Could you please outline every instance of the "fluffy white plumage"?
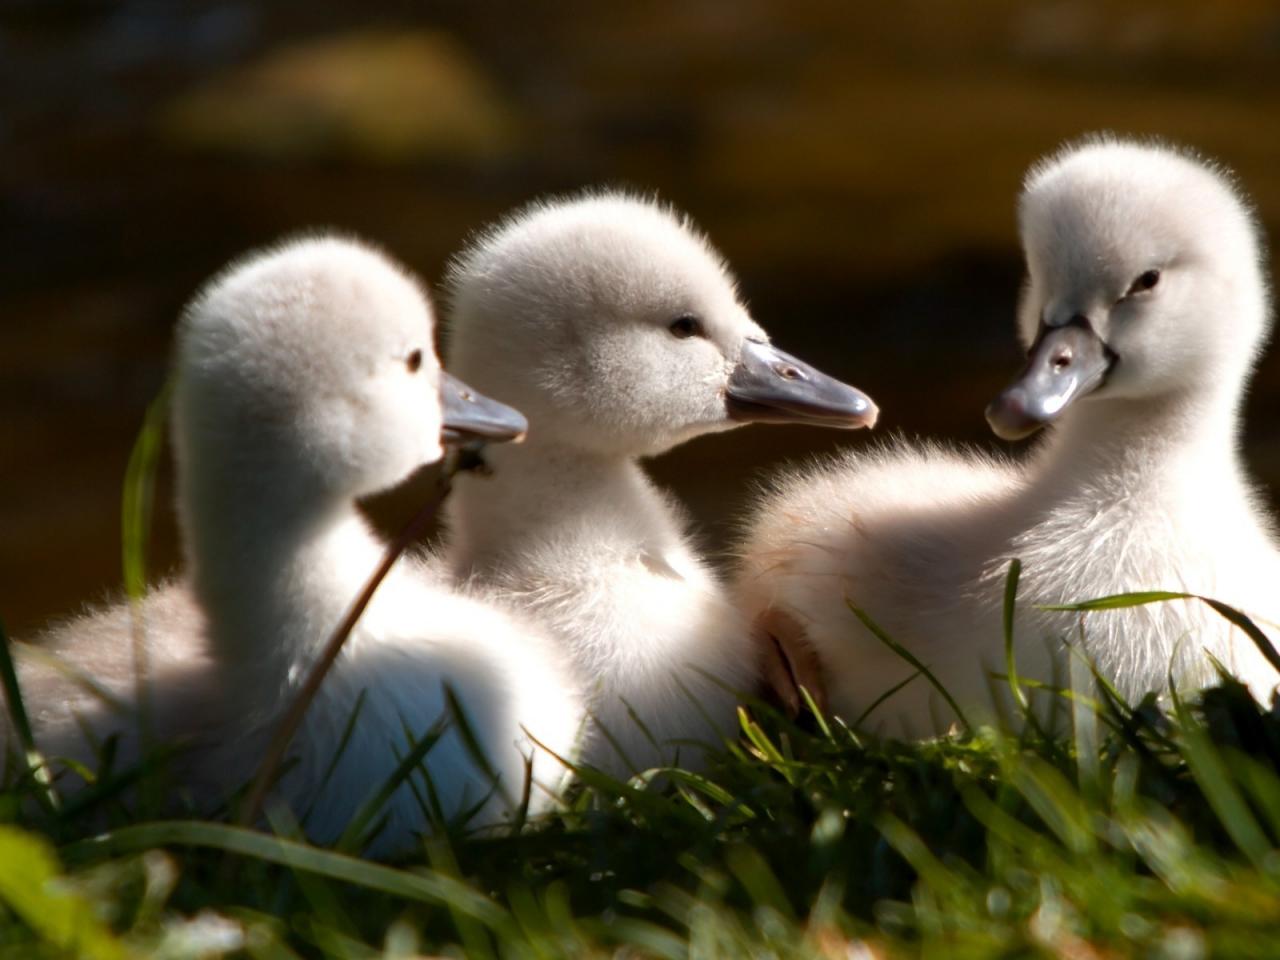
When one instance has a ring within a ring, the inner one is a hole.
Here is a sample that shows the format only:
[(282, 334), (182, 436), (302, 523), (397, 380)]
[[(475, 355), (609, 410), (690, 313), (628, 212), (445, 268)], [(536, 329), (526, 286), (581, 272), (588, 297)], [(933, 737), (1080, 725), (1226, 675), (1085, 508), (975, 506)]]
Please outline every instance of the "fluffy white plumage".
[[(1034, 605), (1080, 601), (1120, 592), (1164, 589), (1207, 595), (1244, 609), (1276, 636), (1280, 552), (1239, 458), (1239, 414), (1246, 381), (1270, 326), (1257, 231), (1245, 203), (1222, 173), (1182, 151), (1096, 137), (1038, 163), (1028, 175), (1018, 211), (1028, 272), (1019, 312), (1019, 336), (1030, 349), (1046, 334), (1072, 324), (1095, 335), (1115, 358), (1101, 386), (1069, 398), (1054, 427), (1025, 464), (928, 446), (888, 445), (781, 478), (759, 504), (744, 537), (736, 589), (742, 608), (762, 626), (781, 613), (816, 655), (832, 709), (850, 720), (913, 670), (857, 622), (845, 599), (860, 607), (932, 670), (964, 706), (980, 713), (992, 709), (989, 673), (1005, 671), (1001, 617), (1004, 578), (1012, 557), (1023, 562), (1016, 627), (1018, 671), (1038, 679), (1067, 681), (1063, 640), (1074, 641), (1128, 697), (1166, 688), (1170, 670), (1178, 685), (1190, 688), (1213, 680), (1212, 654), (1267, 699), (1277, 678), (1250, 640), (1201, 602), (1181, 601), (1080, 616), (1036, 610)], [(919, 676), (878, 708), (869, 722), (891, 732), (927, 734), (955, 719)], [(1072, 355), (1047, 357), (1050, 368), (1071, 371)]]
[(682, 513), (645, 476), (636, 462), (701, 434), (732, 428), (725, 392), (745, 343), (768, 339), (743, 306), (722, 260), (687, 222), (653, 202), (608, 193), (535, 205), (482, 234), (454, 263), (450, 275), (449, 367), (480, 389), (497, 392), (529, 416), (529, 441), (487, 453), (497, 476), (461, 481), (448, 507), (451, 532), (449, 554), (458, 573), (497, 587), (547, 624), (567, 649), (590, 695), (590, 709), (618, 746), (596, 730), (584, 745), (584, 760), (624, 775), (661, 763), (698, 764), (701, 754), (689, 741), (719, 743), (735, 726), (735, 692), (750, 689), (757, 679), (756, 660), (747, 624), (686, 538)]
[[(186, 550), (185, 580), (153, 593), (145, 607), (157, 672), (153, 686), (158, 737), (195, 739), (183, 780), (199, 797), (221, 797), (247, 780), (320, 648), (377, 565), (384, 548), (357, 510), (354, 499), (390, 487), (442, 455), (439, 368), (432, 342), (433, 312), (419, 284), (380, 253), (350, 240), (316, 236), (248, 257), (211, 281), (184, 313), (178, 330), (173, 421), (180, 515)], [(547, 807), (563, 774), (560, 763), (533, 745), (529, 734), (563, 756), (572, 756), (583, 720), (581, 702), (555, 647), (531, 621), (482, 598), (454, 590), (419, 558), (397, 563), (359, 621), (311, 706), (289, 752), (295, 762), (276, 791), (318, 840), (336, 839), (359, 805), (389, 777), (410, 744), (449, 714), (443, 685), (452, 687), (499, 782), (496, 791), (453, 726), (428, 754), (425, 765), (447, 818), (484, 802), (472, 825), (500, 823), (520, 803), (527, 757), (533, 757), (533, 811)], [(107, 677), (116, 695), (132, 698), (127, 608), (118, 607), (61, 627), (55, 639), (64, 658)], [(50, 696), (58, 683), (34, 669), (28, 698), (39, 704), (38, 740), (49, 754), (85, 754), (70, 708)], [(402, 784), (384, 809), (388, 821), (370, 851), (382, 854), (405, 848), (430, 825), (412, 788)], [(97, 738), (117, 729), (132, 741), (135, 720), (99, 708), (87, 721)], [(326, 785), (320, 786), (360, 695), (364, 701), (349, 742)], [(424, 797), (421, 771), (411, 779)]]

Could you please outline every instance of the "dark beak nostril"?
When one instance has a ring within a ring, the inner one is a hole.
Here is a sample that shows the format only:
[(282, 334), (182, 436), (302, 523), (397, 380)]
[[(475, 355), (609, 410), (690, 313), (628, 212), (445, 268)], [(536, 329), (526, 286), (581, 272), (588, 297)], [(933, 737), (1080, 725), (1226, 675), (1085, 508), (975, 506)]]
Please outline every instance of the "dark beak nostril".
[(803, 378), (801, 372), (795, 366), (784, 366), (777, 368), (778, 374), (782, 377), (789, 380), (794, 380)]
[(1005, 439), (1018, 439), (1057, 419), (1063, 410), (1080, 398), (1103, 386), (1112, 367), (1118, 361), (1114, 353), (1098, 335), (1086, 318), (1077, 314), (1071, 322), (1042, 326), (1031, 347), (1027, 364), (1015, 380), (988, 406), (987, 419), (997, 434)]

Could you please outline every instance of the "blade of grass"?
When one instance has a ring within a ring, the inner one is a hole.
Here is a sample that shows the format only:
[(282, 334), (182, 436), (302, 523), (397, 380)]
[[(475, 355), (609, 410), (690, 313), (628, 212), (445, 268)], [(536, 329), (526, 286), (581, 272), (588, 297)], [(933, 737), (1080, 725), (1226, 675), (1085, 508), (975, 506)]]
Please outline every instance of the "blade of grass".
[(1046, 848), (1052, 843), (1049, 837), (1010, 813), (984, 791), (971, 783), (961, 787), (960, 798), (965, 807), (986, 830), (988, 834), (987, 844), (991, 845), (998, 839), (1010, 849), (1017, 851), (1024, 857), (1034, 853), (1039, 857), (1043, 856)]
[(637, 771), (637, 766), (626, 752), (620, 741), (594, 711), (588, 711), (588, 720), (591, 729), (597, 731), (605, 740), (621, 761), (624, 768), (630, 771)]
[(1198, 597), (1221, 616), (1243, 631), (1254, 643), (1262, 655), (1274, 669), (1280, 672), (1280, 655), (1270, 640), (1254, 622), (1241, 611), (1217, 600), (1204, 597)]
[(624, 804), (632, 816), (661, 820), (672, 817), (681, 822), (691, 831), (701, 827), (704, 821), (701, 816), (689, 807), (657, 792), (633, 784), (638, 776), (629, 781), (621, 781), (593, 767), (584, 766), (577, 769), (579, 779), (601, 800), (612, 803)]
[(448, 726), (448, 718), (441, 718), (419, 738), (411, 743), (411, 747), (392, 773), (368, 799), (361, 803), (348, 823), (335, 847), (342, 851), (357, 851), (366, 829), (378, 813), (404, 781), (408, 779), (441, 737)]
[(629, 718), (641, 732), (647, 742), (661, 755), (664, 745), (659, 742), (639, 713), (626, 699), (619, 697), (620, 701), (625, 708)]
[[(673, 678), (684, 696), (693, 708), (697, 711), (707, 730), (717, 731), (721, 741), (717, 746), (723, 747), (723, 735), (719, 733), (720, 726), (705, 707), (704, 702), (705, 697), (700, 697), (686, 684), (681, 676), (675, 674)], [(738, 698), (742, 695), (740, 691), (734, 690), (722, 680), (704, 669), (689, 665), (693, 672), (697, 674), (704, 680)]]
[[(466, 957), (491, 958), (495, 956), (490, 939), (482, 924), (474, 917), (450, 904), (445, 903), (463, 942)], [(461, 872), (454, 852), (446, 835), (435, 835), (427, 841), (426, 849), (431, 866), (438, 876), (451, 879), (462, 885)], [(515, 926), (514, 921), (508, 925)]]
[(1263, 867), (1264, 859), (1271, 849), (1271, 845), (1233, 781), (1228, 764), (1221, 757), (1205, 729), (1175, 693), (1173, 699), (1175, 714), (1179, 722), (1183, 756), (1203, 794), (1224, 828), (1237, 847), (1259, 868)]
[[(923, 675), (921, 670), (917, 669), (879, 695), (857, 718), (852, 725), (855, 729), (860, 728), (866, 719), (880, 706), (914, 680)], [(802, 692), (807, 693), (802, 687)]]
[(31, 776), (37, 787), (35, 792), (38, 801), (48, 812), (56, 811), (60, 805), (60, 800), (48, 766), (36, 746), (33, 731), (26, 711), (14, 662), (11, 654), (9, 637), (3, 623), (0, 621), (0, 681), (3, 685), (4, 693), (10, 719), (10, 729), (17, 736), (26, 764), (26, 772)]
[[(534, 746), (536, 750), (540, 750), (554, 760), (563, 770), (559, 791), (554, 791), (549, 787), (538, 786), (545, 792), (551, 792), (558, 802), (563, 799), (563, 791), (567, 790), (578, 774), (579, 768), (573, 761), (553, 750), (537, 738), (532, 731), (522, 727), (522, 731)], [(581, 736), (575, 748), (575, 755), (580, 752)]]
[(1005, 653), (1007, 682), (1017, 705), (1026, 715), (1029, 708), (1028, 701), (1020, 686), (1014, 652), (1014, 636), (1015, 604), (1021, 569), (1021, 560), (1015, 557), (1010, 562), (1004, 590), (1002, 613), (1002, 623)]
[[(1104, 710), (1104, 703), (1070, 688), (1032, 678), (1022, 677), (1019, 682), (1027, 689), (1044, 692), (1064, 699), (1071, 703), (1078, 703), (1093, 710), (1100, 711)], [(993, 673), (991, 677), (997, 680), (1006, 680), (1005, 674)], [(1116, 720), (1104, 717), (1103, 722), (1115, 725)]]
[(65, 823), (73, 823), (81, 819), (90, 811), (118, 797), (133, 785), (148, 781), (156, 774), (168, 768), (175, 757), (181, 756), (189, 747), (182, 743), (168, 744), (152, 749), (136, 764), (117, 773), (111, 769), (111, 756), (114, 751), (113, 736), (104, 748), (96, 775), (91, 783), (71, 796), (66, 802), (60, 816)]
[(423, 787), (419, 789), (413, 777), (408, 780), (408, 784), (413, 791), (417, 802), (433, 832), (443, 832), (448, 830), (450, 825), (429, 767), (420, 767), (418, 771)]
[(825, 715), (808, 688), (802, 684), (798, 689), (805, 706), (825, 738), (829, 741), (833, 741), (833, 733)]
[(1059, 604), (1037, 604), (1037, 609), (1048, 611), (1075, 612), (1089, 612), (1103, 610), (1120, 609), (1174, 600), (1193, 599), (1194, 595), (1179, 592), (1161, 591), (1139, 591), (1110, 595), (1085, 601)]
[[(1102, 795), (1098, 745), (1098, 707), (1089, 705), (1087, 697), (1071, 696), (1070, 703), (1072, 722), (1071, 729), (1075, 755), (1078, 787), (1089, 800), (1096, 803)], [(1089, 682), (1090, 672), (1083, 658), (1074, 646), (1069, 649), (1068, 664), (1072, 693)]]
[(747, 892), (756, 907), (768, 907), (776, 911), (793, 924), (796, 918), (791, 904), (781, 884), (765, 859), (757, 849), (743, 844), (734, 844), (726, 850), (726, 859), (729, 867), (735, 877)]
[(237, 826), (198, 821), (158, 821), (125, 827), (62, 847), (63, 857), (69, 862), (85, 862), (162, 847), (179, 846), (207, 848), (309, 872), (361, 888), (402, 897), (409, 900), (454, 909), (501, 935), (513, 932), (509, 914), (490, 899), (458, 879), (427, 869), (401, 870)]
[(1043, 742), (1049, 739), (1038, 717), (1031, 707), (1030, 702), (1024, 691), (1017, 671), (1014, 638), (1016, 600), (1022, 565), (1019, 558), (1013, 558), (1010, 563), (1005, 585), (1002, 607), (1002, 623), (1006, 668), (1006, 680), (1015, 703), (1029, 730), (1033, 731)]
[(846, 598), (846, 605), (870, 632), (891, 650), (920, 672), (939, 693), (954, 713), (966, 731), (972, 731), (972, 726), (966, 716), (950, 693), (931, 671), (912, 653), (895, 640), (864, 611)]
[[(564, 932), (555, 930), (538, 898), (528, 885), (521, 883), (511, 883), (506, 890), (506, 900), (512, 913), (532, 947), (535, 956), (552, 956), (566, 953)], [(581, 948), (577, 953), (586, 953)]]
[[(81, 957), (91, 960), (125, 960), (131, 955), (96, 914), (92, 903), (78, 895), (63, 882), (59, 865), (52, 851), (43, 840), (6, 825), (0, 827), (0, 900), (45, 942), (56, 948), (58, 956)], [(4, 938), (11, 956), (19, 955), (7, 934)]]
[(1083, 602), (1066, 604), (1042, 605), (1038, 609), (1053, 611), (1074, 611), (1087, 612), (1122, 608), (1175, 600), (1197, 600), (1206, 604), (1246, 634), (1273, 668), (1280, 672), (1280, 654), (1265, 633), (1243, 612), (1221, 601), (1201, 595), (1166, 591), (1148, 591), (1117, 594)]
[(1043, 822), (1074, 855), (1086, 857), (1092, 854), (1096, 848), (1096, 839), (1092, 824), (1088, 805), (1059, 771), (1035, 756), (1020, 755), (1007, 764), (1006, 775)]
[[(473, 820), (489, 803), (496, 794), (496, 788), (491, 784), (489, 790), (473, 801), (470, 806), (463, 808), (442, 824), (445, 828), (452, 828), (449, 832), (460, 833), (469, 828)], [(422, 772), (429, 780), (430, 776), (429, 769), (423, 767)]]
[(141, 428), (129, 456), (123, 484), (121, 511), (121, 540), (123, 581), (131, 616), (134, 678), (139, 742), (145, 752), (150, 742), (150, 720), (151, 716), (145, 624), (143, 617), (143, 601), (147, 588), (147, 555), (152, 523), (155, 479), (164, 437), (172, 387), (171, 379), (164, 384), (156, 398), (148, 405)]
[(513, 799), (492, 763), (479, 739), (462, 703), (451, 684), (445, 683), (443, 689), (451, 721), (469, 755), (490, 782), (493, 788), (510, 807)]
[(317, 784), (311, 802), (299, 818), (300, 823), (305, 825), (312, 814), (317, 803), (333, 776), (340, 762), (345, 755), (348, 748), (358, 720), (366, 702), (367, 689), (362, 689), (358, 694), (334, 754)]
[(1240, 783), (1257, 808), (1265, 817), (1273, 839), (1280, 844), (1280, 778), (1270, 766), (1258, 758), (1241, 752), (1224, 749), (1223, 756), (1236, 780)]
[[(356, 926), (343, 906), (342, 900), (334, 891), (324, 878), (303, 870), (293, 870), (293, 875), (304, 900), (309, 904), (312, 913), (324, 918), (326, 925), (350, 936), (356, 936)], [(301, 824), (287, 807), (268, 803), (264, 811), (272, 831), (277, 837), (297, 842), (304, 842)]]
[(513, 834), (518, 835), (523, 831), (528, 820), (533, 788), (533, 778), (534, 756), (532, 751), (523, 757), (524, 772), (520, 800), (515, 812), (510, 829)]
[(667, 770), (667, 775), (672, 781), (683, 785), (687, 788), (698, 792), (726, 807), (732, 808), (735, 812), (747, 819), (754, 819), (757, 813), (735, 798), (728, 790), (708, 778), (692, 772), (680, 769)]
[(121, 512), (122, 559), (124, 589), (130, 600), (139, 600), (145, 595), (147, 587), (147, 549), (150, 537), (155, 477), (162, 445), (172, 386), (169, 381), (146, 409), (142, 426), (129, 456), (124, 479)]
[(628, 949), (620, 949), (613, 955), (619, 957), (635, 956), (640, 957), (651, 956), (673, 960), (683, 960), (681, 958), (709, 956), (692, 950), (683, 937), (653, 922), (630, 917), (620, 917), (607, 923), (597, 920), (591, 922), (590, 926), (596, 928), (597, 935), (603, 939), (627, 945)]
[(792, 782), (785, 757), (761, 726), (748, 714), (745, 708), (739, 707), (738, 710), (740, 726), (745, 735), (758, 752), (759, 757), (779, 770), (788, 781)]
[(876, 827), (891, 847), (914, 868), (921, 881), (932, 887), (934, 891), (945, 898), (955, 896), (964, 886), (963, 881), (932, 852), (919, 834), (894, 814), (884, 814), (877, 820)]

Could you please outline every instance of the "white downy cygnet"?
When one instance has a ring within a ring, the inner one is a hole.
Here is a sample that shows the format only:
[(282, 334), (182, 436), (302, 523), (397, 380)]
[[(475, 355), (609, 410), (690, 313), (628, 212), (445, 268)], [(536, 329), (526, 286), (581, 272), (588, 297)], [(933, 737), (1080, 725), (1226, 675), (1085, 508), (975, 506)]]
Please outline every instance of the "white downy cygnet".
[(580, 675), (597, 723), (584, 745), (585, 762), (622, 775), (675, 761), (694, 766), (701, 762), (700, 744), (720, 744), (736, 723), (737, 692), (754, 689), (758, 667), (747, 624), (686, 538), (682, 513), (646, 477), (636, 462), (697, 436), (753, 421), (793, 421), (847, 427), (871, 425), (877, 410), (865, 396), (775, 349), (741, 303), (724, 262), (683, 218), (652, 202), (609, 193), (535, 204), (483, 233), (451, 266), (449, 341), (450, 368), (482, 390), (498, 391), (528, 415), (532, 430), (527, 444), (488, 451), (496, 476), (461, 480), (448, 507), (451, 558), (457, 573), (496, 587), (542, 620), (565, 646)]
[[(209, 283), (186, 310), (178, 328), (173, 416), (179, 512), (186, 553), (185, 580), (155, 594), (145, 605), (155, 662), (156, 738), (195, 737), (188, 784), (217, 795), (238, 787), (257, 769), (265, 746), (327, 639), (379, 564), (385, 548), (357, 509), (355, 499), (391, 487), (442, 456), (441, 432), (511, 438), (524, 430), (523, 417), (464, 389), (444, 390), (445, 401), (464, 401), (461, 417), (442, 413), (442, 376), (433, 346), (433, 312), (419, 284), (386, 257), (355, 241), (323, 236), (295, 241), (239, 261)], [(498, 824), (518, 806), (532, 757), (534, 813), (546, 807), (564, 768), (530, 739), (571, 758), (584, 713), (559, 651), (529, 619), (453, 589), (419, 558), (401, 558), (375, 593), (321, 687), (289, 749), (291, 766), (276, 790), (315, 840), (338, 837), (356, 809), (389, 778), (415, 739), (450, 717), (444, 685), (451, 687), (498, 783), (478, 764), (455, 723), (427, 754), (421, 769), (395, 791), (381, 813), (386, 822), (369, 850), (379, 855), (403, 849), (429, 827), (427, 775), (446, 818), (479, 806), (471, 825)], [(62, 628), (62, 653), (81, 667), (123, 678), (116, 692), (129, 693), (128, 611), (118, 609)], [(70, 732), (64, 707), (52, 705), (49, 737)], [(358, 702), (359, 711), (339, 760), (339, 745)], [(66, 747), (40, 739), (48, 752)]]
[[(859, 453), (780, 480), (759, 505), (743, 543), (736, 595), (761, 630), (781, 641), (801, 668), (811, 656), (833, 711), (851, 721), (914, 670), (854, 618), (854, 603), (927, 666), (965, 709), (990, 717), (993, 672), (1005, 672), (1002, 599), (1011, 559), (1023, 562), (1015, 625), (1017, 669), (1023, 676), (1069, 683), (1068, 641), (1129, 699), (1167, 688), (1170, 674), (1180, 688), (1214, 681), (1214, 656), (1267, 700), (1277, 677), (1250, 639), (1202, 602), (1178, 601), (1088, 614), (1043, 611), (1037, 605), (1077, 602), (1124, 592), (1159, 590), (1202, 594), (1241, 608), (1270, 630), (1279, 617), (1280, 552), (1239, 458), (1240, 411), (1245, 385), (1270, 326), (1257, 225), (1225, 173), (1178, 149), (1094, 137), (1037, 163), (1028, 174), (1018, 210), (1028, 276), (1019, 311), (1019, 336), (1030, 352), (1026, 370), (987, 408), (989, 422), (1002, 438), (1019, 438), (1052, 421), (1055, 425), (1025, 464), (938, 448), (896, 445)], [(928, 734), (956, 719), (921, 676), (878, 706), (867, 723), (893, 733)]]

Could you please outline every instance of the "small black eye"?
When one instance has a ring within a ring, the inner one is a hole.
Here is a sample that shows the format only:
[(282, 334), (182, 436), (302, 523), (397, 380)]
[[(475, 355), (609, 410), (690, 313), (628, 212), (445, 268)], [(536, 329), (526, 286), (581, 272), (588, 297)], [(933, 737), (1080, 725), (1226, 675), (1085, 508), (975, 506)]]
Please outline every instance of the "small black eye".
[(1150, 290), (1158, 284), (1161, 275), (1159, 270), (1155, 269), (1150, 269), (1139, 275), (1133, 282), (1126, 295), (1131, 295)]
[(682, 315), (671, 322), (668, 328), (672, 335), (678, 338), (683, 339), (695, 336), (703, 336), (704, 332), (701, 324), (696, 317), (689, 315)]
[(423, 360), (423, 351), (420, 349), (414, 349), (406, 358), (406, 365), (410, 373), (415, 373), (421, 368)]

